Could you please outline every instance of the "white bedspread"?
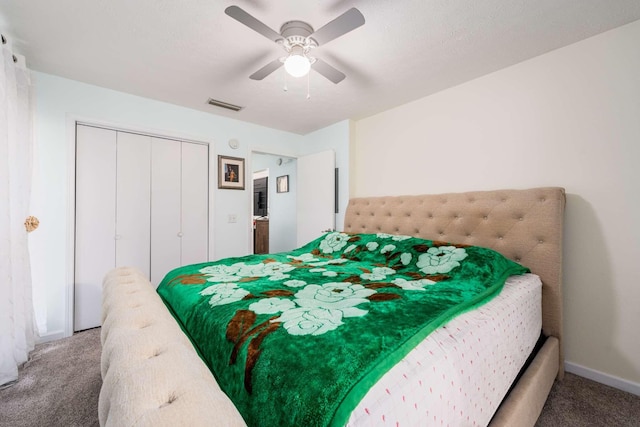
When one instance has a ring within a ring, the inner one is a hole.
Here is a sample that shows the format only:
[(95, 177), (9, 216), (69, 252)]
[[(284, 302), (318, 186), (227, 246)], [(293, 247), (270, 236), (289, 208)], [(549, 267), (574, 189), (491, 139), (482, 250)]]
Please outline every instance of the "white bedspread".
[(368, 393), (351, 415), (348, 426), (486, 426), (534, 347), (541, 330), (541, 283), (538, 276), (531, 274), (510, 277), (499, 295), (484, 306), (459, 316), (431, 334), (381, 379)]

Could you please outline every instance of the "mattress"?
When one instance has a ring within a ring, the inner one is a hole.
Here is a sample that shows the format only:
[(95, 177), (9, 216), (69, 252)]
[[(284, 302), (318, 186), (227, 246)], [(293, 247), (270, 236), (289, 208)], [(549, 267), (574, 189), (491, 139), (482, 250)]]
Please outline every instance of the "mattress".
[(539, 277), (532, 273), (508, 278), (501, 293), (489, 302), (477, 309), (463, 314), (433, 332), (383, 377), (378, 382), (368, 393), (353, 412), (347, 426), (378, 426), (382, 425), (401, 426), (421, 425), (448, 426), (482, 426), (487, 425), (511, 385), (533, 350), (541, 332), (541, 297), (542, 285)]

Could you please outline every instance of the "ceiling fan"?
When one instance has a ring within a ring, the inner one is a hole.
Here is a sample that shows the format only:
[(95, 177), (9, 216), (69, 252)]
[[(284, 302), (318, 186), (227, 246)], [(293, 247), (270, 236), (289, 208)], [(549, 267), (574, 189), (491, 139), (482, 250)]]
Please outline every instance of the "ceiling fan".
[(284, 65), (286, 72), (294, 77), (301, 77), (308, 74), (311, 67), (332, 82), (337, 84), (345, 78), (345, 74), (318, 58), (309, 55), (311, 50), (327, 43), (365, 24), (364, 16), (356, 8), (352, 8), (328, 23), (319, 29), (314, 31), (313, 27), (305, 22), (296, 20), (285, 22), (278, 33), (242, 9), (236, 6), (229, 6), (224, 10), (227, 15), (282, 46), (287, 54), (269, 63), (251, 75), (250, 78), (254, 80), (262, 80), (279, 68)]

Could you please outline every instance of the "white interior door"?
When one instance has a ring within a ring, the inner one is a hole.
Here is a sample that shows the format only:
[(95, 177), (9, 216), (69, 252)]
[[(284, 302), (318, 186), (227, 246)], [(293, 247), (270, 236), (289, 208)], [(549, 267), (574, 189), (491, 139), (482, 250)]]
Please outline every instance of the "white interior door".
[(116, 131), (78, 125), (76, 139), (76, 171), (75, 200), (76, 204), (74, 302), (74, 332), (99, 326), (101, 319), (101, 298), (102, 282), (106, 273), (115, 267), (116, 177)]
[(182, 146), (181, 213), (182, 250), (181, 255), (181, 265), (208, 262), (208, 164), (209, 154), (207, 145), (182, 142)]
[(301, 246), (320, 236), (326, 230), (335, 228), (335, 154), (333, 150), (329, 150), (306, 156), (298, 157), (297, 163), (297, 245)]
[(123, 132), (117, 132), (117, 164), (116, 209), (116, 267), (124, 266), (135, 267), (145, 274), (150, 279), (150, 184), (151, 138), (147, 136)]
[(181, 142), (167, 139), (153, 138), (151, 150), (151, 276), (151, 283), (156, 287), (169, 270), (180, 266), (181, 261), (181, 167)]

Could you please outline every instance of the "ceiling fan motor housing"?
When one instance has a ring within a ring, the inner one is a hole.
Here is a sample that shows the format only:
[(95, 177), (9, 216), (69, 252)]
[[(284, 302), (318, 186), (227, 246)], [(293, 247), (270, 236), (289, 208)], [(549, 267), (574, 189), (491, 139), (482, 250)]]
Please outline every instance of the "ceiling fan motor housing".
[[(317, 43), (310, 36), (314, 30), (307, 22), (293, 20), (286, 22), (281, 26), (280, 32), (284, 39), (282, 43), (288, 54), (307, 56), (310, 50), (311, 49), (317, 47)], [(315, 59), (309, 58), (312, 63), (315, 62)], [(287, 58), (282, 58), (283, 60)]]
[(280, 29), (280, 33), (284, 38), (288, 39), (291, 37), (297, 36), (303, 39), (305, 39), (309, 36), (314, 32), (313, 27), (307, 23), (302, 21), (294, 20), (286, 22), (282, 25)]

